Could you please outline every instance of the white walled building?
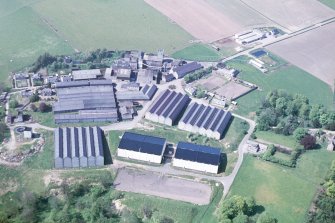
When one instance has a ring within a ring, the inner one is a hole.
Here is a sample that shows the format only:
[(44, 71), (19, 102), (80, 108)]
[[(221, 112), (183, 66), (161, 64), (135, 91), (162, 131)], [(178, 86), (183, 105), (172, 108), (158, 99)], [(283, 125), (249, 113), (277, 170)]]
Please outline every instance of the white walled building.
[(193, 170), (200, 171), (217, 174), (219, 169), (221, 153), (220, 149), (206, 146), (200, 145), (184, 142), (179, 142), (177, 146), (176, 152), (173, 161), (173, 166), (181, 168), (189, 169)]
[(118, 148), (118, 156), (131, 159), (160, 164), (162, 161), (163, 156), (166, 145), (166, 139), (150, 136), (133, 133), (125, 132), (123, 135)]

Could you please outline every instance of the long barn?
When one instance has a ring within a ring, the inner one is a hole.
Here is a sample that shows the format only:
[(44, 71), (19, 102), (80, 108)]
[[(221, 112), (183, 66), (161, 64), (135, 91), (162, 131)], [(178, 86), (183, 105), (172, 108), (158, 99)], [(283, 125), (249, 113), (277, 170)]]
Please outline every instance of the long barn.
[(55, 129), (54, 134), (55, 151), (54, 152), (54, 164), (55, 168), (70, 168), (85, 167), (104, 166), (104, 157), (102, 136), (103, 134), (102, 130), (98, 127), (65, 127)]
[(167, 90), (163, 92), (160, 95), (157, 99), (152, 105), (146, 113), (145, 118), (151, 121), (171, 126), (175, 124), (180, 117), (182, 113), (190, 102), (190, 98), (186, 95), (181, 93), (178, 93), (174, 91)]
[(200, 145), (194, 144), (186, 142), (179, 142), (176, 149), (175, 156), (173, 160), (173, 166), (183, 168), (217, 174), (219, 169), (221, 154), (220, 148), (216, 148)]
[(220, 140), (229, 123), (231, 119), (231, 112), (227, 111), (210, 106), (196, 103), (194, 102), (189, 105), (186, 111), (183, 116), (179, 122), (178, 127), (179, 129), (199, 134), (204, 135), (208, 137), (213, 138)]

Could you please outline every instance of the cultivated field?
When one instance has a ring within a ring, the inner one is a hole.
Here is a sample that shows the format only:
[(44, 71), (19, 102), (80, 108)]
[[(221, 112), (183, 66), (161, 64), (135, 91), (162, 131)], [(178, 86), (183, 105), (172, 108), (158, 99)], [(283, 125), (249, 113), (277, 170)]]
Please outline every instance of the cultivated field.
[(335, 11), (332, 10), (319, 2), (315, 0), (266, 0), (268, 1), (260, 0), (240, 0), (258, 12), (271, 20), (276, 24), (277, 24), (291, 32), (297, 31), (304, 28), (331, 18), (335, 16)]
[(274, 53), (280, 56), (291, 63), (303, 69), (312, 74), (329, 85), (334, 89), (335, 71), (335, 27), (335, 23), (329, 24), (309, 32), (291, 38), (281, 42), (268, 46), (267, 48)]
[(131, 169), (120, 169), (114, 182), (115, 188), (118, 190), (152, 195), (160, 197), (183, 201), (201, 205), (209, 204), (211, 196), (211, 186), (207, 184), (192, 181), (188, 180), (161, 175), (157, 173), (133, 170)]
[[(245, 23), (241, 21), (248, 21), (240, 18), (240, 19), (235, 20), (239, 16), (232, 16), (234, 12), (225, 13), (229, 11), (229, 7), (235, 9), (232, 11), (239, 11), (238, 14), (242, 14), (249, 18), (249, 16), (253, 18), (254, 14), (250, 12), (251, 10), (241, 4), (237, 0), (232, 3), (228, 3), (231, 1), (224, 1), (227, 6), (227, 10), (222, 11), (208, 1), (202, 0), (195, 1), (191, 0), (180, 1), (176, 0), (167, 0), (163, 1), (159, 0), (144, 0), (149, 4), (178, 24), (195, 37), (206, 42), (212, 42), (219, 39), (233, 35), (237, 32), (242, 31), (248, 26), (249, 22)], [(255, 15), (255, 22), (250, 21), (250, 24), (263, 23), (264, 19), (259, 19), (259, 16)], [(221, 7), (225, 9), (225, 6)]]

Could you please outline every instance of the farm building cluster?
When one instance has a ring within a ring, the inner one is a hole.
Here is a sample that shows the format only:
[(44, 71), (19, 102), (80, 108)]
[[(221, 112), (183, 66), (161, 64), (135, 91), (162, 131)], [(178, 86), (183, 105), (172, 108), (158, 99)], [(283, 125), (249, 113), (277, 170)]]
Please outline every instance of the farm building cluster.
[[(172, 162), (173, 166), (193, 170), (200, 171), (217, 174), (219, 170), (219, 168), (221, 157), (221, 151), (219, 148), (215, 148), (186, 142), (179, 142), (176, 148)], [(166, 139), (158, 137), (143, 135), (135, 133), (125, 132), (122, 137), (122, 138), (118, 147), (118, 156), (120, 157), (143, 161), (148, 162), (159, 164), (162, 162), (167, 143), (166, 144)]]
[(178, 128), (187, 131), (203, 135), (220, 140), (231, 118), (231, 113), (222, 109), (215, 108), (211, 106), (207, 106), (196, 103), (189, 104), (191, 100), (188, 95), (178, 93), (174, 91), (166, 90), (157, 98), (146, 113), (145, 118), (151, 121), (171, 126), (178, 124)]
[(54, 156), (54, 164), (55, 168), (70, 168), (87, 167), (104, 166), (103, 136), (102, 130), (98, 127), (65, 127), (63, 128), (57, 128), (54, 132), (54, 141), (55, 145)]
[[(38, 73), (18, 73), (13, 75), (13, 85), (18, 88), (24, 87), (26, 89), (22, 93), (23, 97), (29, 98), (36, 94), (45, 99), (57, 100), (52, 105), (54, 115), (55, 124), (89, 122), (115, 122), (127, 120), (131, 120), (137, 114), (137, 110), (141, 108), (146, 101), (150, 101), (154, 96), (158, 89), (157, 84), (171, 81), (175, 79), (182, 78), (186, 75), (202, 68), (202, 65), (196, 62), (187, 62), (164, 57), (164, 51), (160, 50), (155, 54), (135, 50), (133, 51), (125, 51), (121, 57), (113, 62), (111, 66), (105, 69), (98, 69), (80, 70), (76, 67), (67, 75), (62, 75), (44, 76)], [(38, 82), (39, 86), (45, 84), (36, 90), (28, 88), (33, 86)], [(66, 61), (73, 63), (69, 57), (66, 57)]]

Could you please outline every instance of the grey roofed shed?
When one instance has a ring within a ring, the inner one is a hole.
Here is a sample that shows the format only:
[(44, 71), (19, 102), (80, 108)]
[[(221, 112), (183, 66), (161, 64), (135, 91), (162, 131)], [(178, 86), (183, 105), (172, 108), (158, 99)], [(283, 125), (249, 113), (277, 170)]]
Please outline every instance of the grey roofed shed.
[(78, 133), (79, 155), (80, 167), (87, 167), (88, 165), (87, 151), (86, 142), (86, 136), (85, 129), (83, 128), (78, 128)]
[(74, 168), (76, 168), (80, 166), (79, 155), (79, 148), (78, 133), (78, 129), (76, 128), (72, 128), (70, 129), (71, 135), (71, 148), (72, 166)]
[(64, 164), (64, 168), (71, 168), (72, 166), (71, 146), (70, 141), (71, 143), (71, 140), (70, 129), (66, 127), (64, 128), (63, 129), (63, 154)]
[(96, 165), (97, 166), (103, 166), (104, 164), (104, 155), (103, 150), (102, 133), (100, 128), (98, 127), (93, 127), (94, 145), (95, 149)]
[(64, 168), (63, 157), (63, 145), (62, 130), (61, 128), (57, 128), (54, 133), (55, 152), (54, 155), (54, 162), (55, 168)]
[(185, 65), (174, 68), (173, 71), (177, 74), (176, 78), (182, 78), (186, 75), (202, 68), (202, 65), (196, 62), (190, 62), (192, 63), (185, 64)]
[(95, 149), (94, 140), (92, 133), (92, 128), (90, 127), (85, 127), (86, 137), (87, 152), (88, 164), (89, 167), (92, 167), (96, 165)]

